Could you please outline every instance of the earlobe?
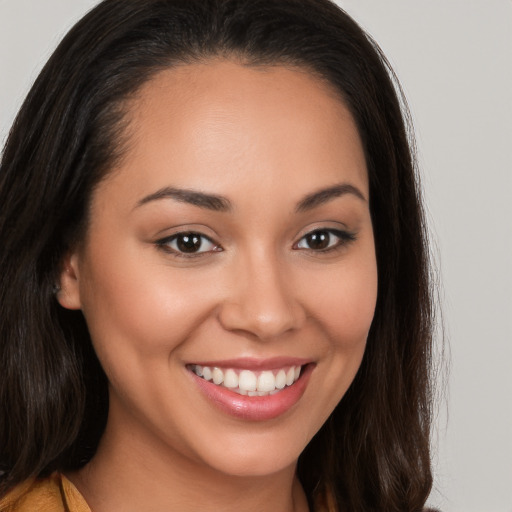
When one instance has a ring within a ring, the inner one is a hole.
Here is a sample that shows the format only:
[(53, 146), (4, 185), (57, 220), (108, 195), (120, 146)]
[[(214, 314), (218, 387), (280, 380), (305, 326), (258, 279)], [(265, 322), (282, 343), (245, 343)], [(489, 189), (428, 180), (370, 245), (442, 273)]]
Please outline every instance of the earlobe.
[(70, 253), (64, 257), (62, 264), (58, 282), (56, 286), (56, 298), (61, 306), (67, 309), (76, 310), (81, 309), (81, 305), (79, 284), (78, 261), (78, 257), (77, 253)]

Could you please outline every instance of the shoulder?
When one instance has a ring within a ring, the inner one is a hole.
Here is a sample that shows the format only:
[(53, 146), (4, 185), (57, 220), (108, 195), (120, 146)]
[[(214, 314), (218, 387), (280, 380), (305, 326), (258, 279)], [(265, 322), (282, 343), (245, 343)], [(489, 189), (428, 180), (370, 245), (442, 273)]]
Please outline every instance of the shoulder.
[(36, 510), (42, 512), (52, 511), (65, 512), (64, 505), (61, 493), (60, 476), (57, 472), (48, 477), (43, 479), (34, 479), (26, 481), (16, 486), (5, 496), (0, 501), (0, 512), (27, 512)]
[(5, 496), (0, 501), (0, 512), (91, 512), (85, 501), (78, 491), (69, 480), (59, 473), (55, 473), (46, 478), (30, 480), (22, 483), (15, 487)]

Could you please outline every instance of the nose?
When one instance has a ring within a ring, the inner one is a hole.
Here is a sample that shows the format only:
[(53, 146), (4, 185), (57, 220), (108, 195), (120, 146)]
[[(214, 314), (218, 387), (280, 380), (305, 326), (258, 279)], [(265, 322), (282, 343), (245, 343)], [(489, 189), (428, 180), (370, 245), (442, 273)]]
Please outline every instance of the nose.
[(290, 272), (286, 272), (275, 258), (258, 258), (252, 257), (238, 262), (237, 269), (231, 273), (228, 293), (220, 308), (218, 320), (226, 330), (242, 332), (249, 334), (261, 340), (271, 339), (300, 328), (305, 320), (305, 312), (297, 295), (294, 291), (294, 283)]

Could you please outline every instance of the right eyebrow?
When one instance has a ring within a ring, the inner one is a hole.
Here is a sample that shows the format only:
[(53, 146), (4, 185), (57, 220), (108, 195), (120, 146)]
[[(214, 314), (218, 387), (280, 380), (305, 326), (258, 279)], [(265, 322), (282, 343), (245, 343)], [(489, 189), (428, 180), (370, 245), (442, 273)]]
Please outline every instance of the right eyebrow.
[(188, 189), (183, 189), (171, 187), (164, 187), (138, 201), (136, 207), (141, 206), (150, 202), (165, 199), (172, 199), (176, 201), (191, 204), (198, 207), (214, 211), (223, 212), (231, 211), (232, 207), (231, 202), (226, 198), (222, 196), (206, 193)]

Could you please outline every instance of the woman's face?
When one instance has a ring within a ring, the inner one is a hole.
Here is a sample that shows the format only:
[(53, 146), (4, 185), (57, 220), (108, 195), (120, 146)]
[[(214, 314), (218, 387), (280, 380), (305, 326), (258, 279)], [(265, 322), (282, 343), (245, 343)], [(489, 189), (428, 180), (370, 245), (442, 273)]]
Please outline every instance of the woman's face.
[(221, 60), (184, 66), (159, 73), (128, 106), (128, 146), (120, 165), (94, 190), (87, 239), (67, 258), (59, 300), (64, 307), (83, 309), (93, 343), (110, 384), (110, 407), (107, 431), (111, 443), (129, 443), (131, 453), (182, 460), (232, 475), (268, 475), (291, 466), (346, 392), (360, 365), (376, 302), (377, 272), (369, 200), (367, 172), (361, 142), (350, 113), (330, 87), (305, 71), (280, 67), (256, 68)]

